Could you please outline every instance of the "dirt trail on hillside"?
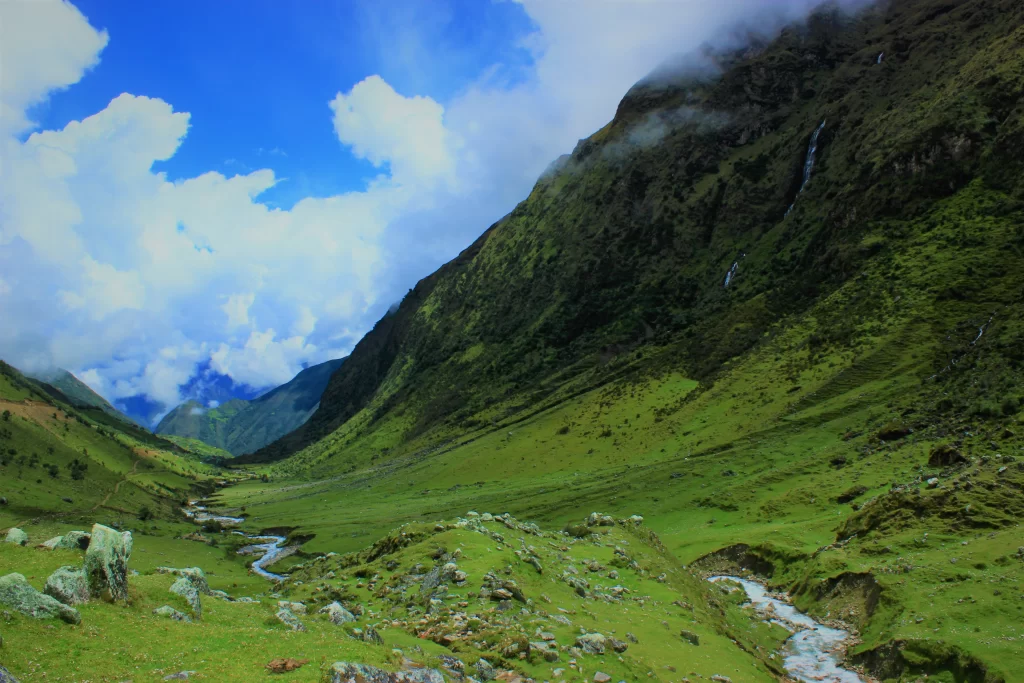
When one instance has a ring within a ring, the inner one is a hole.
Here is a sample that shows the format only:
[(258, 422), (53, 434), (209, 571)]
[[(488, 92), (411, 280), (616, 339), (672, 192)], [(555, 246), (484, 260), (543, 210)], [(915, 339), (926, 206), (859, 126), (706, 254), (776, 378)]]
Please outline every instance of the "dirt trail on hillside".
[(123, 478), (116, 483), (114, 488), (111, 492), (107, 494), (103, 500), (92, 508), (91, 511), (94, 511), (101, 507), (106, 505), (110, 498), (118, 493), (122, 484), (128, 481), (128, 477), (137, 473), (138, 466), (141, 460), (136, 460), (130, 473), (126, 474)]

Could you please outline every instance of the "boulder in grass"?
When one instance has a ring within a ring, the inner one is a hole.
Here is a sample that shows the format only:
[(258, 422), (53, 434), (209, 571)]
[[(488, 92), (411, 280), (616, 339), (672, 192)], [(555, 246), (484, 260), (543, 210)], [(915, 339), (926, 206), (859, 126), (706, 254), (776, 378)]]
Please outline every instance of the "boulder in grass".
[(56, 548), (74, 550), (86, 550), (90, 544), (91, 534), (80, 531), (71, 531), (59, 538), (61, 539), (56, 546)]
[(85, 558), (84, 567), (88, 580), (90, 593), (109, 601), (128, 601), (128, 563), (132, 549), (132, 537), (130, 532), (120, 532), (97, 523), (92, 530), (90, 541)]
[(26, 546), (28, 542), (28, 535), (22, 530), (18, 528), (10, 528), (6, 536), (5, 542), (21, 546)]
[(175, 581), (170, 588), (170, 592), (182, 596), (188, 603), (194, 615), (197, 619), (201, 619), (202, 609), (199, 591), (195, 584), (187, 577), (182, 576)]
[(186, 622), (190, 622), (192, 621), (191, 617), (180, 611), (170, 606), (166, 605), (153, 610), (153, 615), (170, 618), (175, 621)]
[(13, 573), (0, 578), (0, 603), (23, 614), (39, 619), (59, 618), (68, 623), (77, 624), (81, 622), (81, 617), (78, 611), (60, 602), (51, 596), (43, 594), (30, 585), (24, 575)]
[(332, 603), (320, 609), (319, 612), (328, 616), (333, 625), (338, 625), (356, 621), (356, 617), (352, 613), (347, 610), (338, 602), (332, 602)]
[(89, 598), (88, 583), (83, 569), (77, 567), (65, 566), (58, 569), (48, 578), (44, 589), (44, 593), (56, 599), (62, 603), (71, 606), (87, 602)]
[(182, 569), (167, 567), (156, 567), (155, 572), (163, 574), (171, 574), (190, 579), (200, 593), (207, 595), (212, 594), (204, 572), (201, 568), (197, 567), (181, 568)]
[(18, 681), (4, 666), (0, 665), (0, 683), (18, 683)]
[(307, 630), (303, 623), (298, 619), (292, 611), (286, 608), (280, 608), (276, 614), (277, 619), (294, 631), (305, 631)]
[(46, 541), (38, 546), (49, 550), (53, 550), (58, 547), (58, 546), (63, 539), (63, 536), (57, 536)]

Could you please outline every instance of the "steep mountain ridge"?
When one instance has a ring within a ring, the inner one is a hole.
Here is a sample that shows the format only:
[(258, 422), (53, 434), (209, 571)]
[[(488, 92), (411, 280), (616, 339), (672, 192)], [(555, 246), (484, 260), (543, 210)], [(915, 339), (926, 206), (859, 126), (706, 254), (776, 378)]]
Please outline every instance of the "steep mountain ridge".
[[(1013, 192), (1021, 179), (1005, 170), (1019, 165), (1011, 151), (1023, 135), (1017, 97), (1021, 77), (1014, 59), (1022, 9), (1012, 1), (891, 2), (851, 17), (836, 10), (820, 11), (804, 26), (787, 28), (775, 41), (709, 57), (714, 66), (661, 74), (634, 87), (624, 98), (613, 121), (553, 166), (527, 199), (454, 260), (423, 281), (357, 345), (346, 365), (328, 382), (320, 408), (302, 428), (251, 456), (254, 461), (274, 461), (317, 442), (366, 409), (370, 425), (386, 415), (402, 413), (405, 440), (432, 429), (472, 429), (481, 415), (499, 404), (507, 411), (542, 400), (575, 377), (633, 348), (673, 345), (688, 377), (711, 382), (725, 363), (749, 350), (780, 320), (803, 311), (856, 274), (868, 260), (881, 258), (896, 234), (880, 234), (877, 222), (911, 219), (976, 178)], [(809, 142), (818, 130), (817, 155), (810, 182), (803, 184)]]
[(61, 395), (54, 397), (62, 400), (66, 400), (81, 408), (97, 408), (110, 416), (138, 427), (136, 422), (118, 410), (104, 398), (95, 392), (86, 384), (80, 380), (72, 373), (61, 368), (56, 368), (49, 371), (28, 375), (50, 387), (58, 389)]
[(292, 380), (250, 401), (235, 398), (214, 408), (208, 408), (193, 400), (183, 403), (167, 414), (156, 427), (157, 434), (195, 439), (235, 455), (251, 452), (300, 427), (317, 408), (322, 393), (330, 377), (342, 364), (345, 359), (335, 359), (303, 369)]

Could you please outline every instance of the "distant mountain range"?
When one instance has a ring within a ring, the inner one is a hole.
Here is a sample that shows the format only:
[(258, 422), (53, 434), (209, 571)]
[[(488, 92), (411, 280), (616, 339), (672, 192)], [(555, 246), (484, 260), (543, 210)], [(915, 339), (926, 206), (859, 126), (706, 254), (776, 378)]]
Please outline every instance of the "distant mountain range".
[(196, 439), (237, 456), (255, 451), (303, 425), (318, 407), (321, 395), (331, 376), (341, 365), (344, 359), (336, 359), (304, 369), (290, 381), (253, 400), (233, 399), (211, 409), (194, 400), (183, 403), (166, 415), (156, 427), (156, 434)]

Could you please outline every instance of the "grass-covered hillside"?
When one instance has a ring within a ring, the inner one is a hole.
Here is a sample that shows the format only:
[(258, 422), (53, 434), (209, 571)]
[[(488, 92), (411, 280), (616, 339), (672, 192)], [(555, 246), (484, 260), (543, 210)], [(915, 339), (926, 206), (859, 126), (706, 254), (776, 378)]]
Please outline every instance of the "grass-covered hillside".
[(250, 401), (234, 399), (214, 408), (208, 408), (195, 401), (188, 401), (178, 406), (162, 419), (155, 430), (159, 435), (189, 438), (235, 455), (250, 453), (300, 427), (318, 407), (321, 395), (331, 376), (340, 366), (345, 359), (335, 359), (304, 369), (288, 382)]
[[(327, 386), (319, 409), (303, 428), (243, 461), (276, 462), (268, 482), (251, 482), (225, 491), (223, 499), (266, 525), (300, 527), (308, 553), (355, 550), (406, 520), (448, 518), (474, 506), (558, 526), (598, 508), (619, 515), (640, 514), (684, 564), (739, 544), (748, 549), (727, 552), (821, 616), (841, 613), (863, 636), (852, 653), (880, 678), (1011, 681), (1021, 656), (1021, 470), (1024, 232), (1021, 174), (1024, 7), (1000, 0), (902, 0), (851, 17), (826, 11), (770, 43), (712, 57), (717, 68), (662, 73), (628, 93), (613, 121), (553, 167), (524, 202), (455, 260), (422, 282), (359, 345)], [(803, 187), (808, 145), (820, 126), (813, 171)]]
[(79, 409), (92, 412), (97, 409), (116, 419), (136, 426), (132, 420), (122, 413), (73, 374), (66, 370), (58, 368), (54, 368), (47, 371), (37, 373), (32, 377), (42, 383), (41, 388), (46, 392), (48, 388), (57, 389), (59, 393), (53, 393), (55, 398), (69, 402)]

